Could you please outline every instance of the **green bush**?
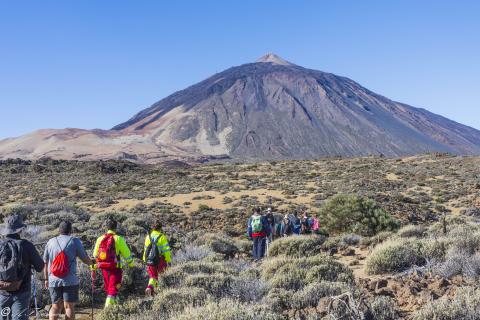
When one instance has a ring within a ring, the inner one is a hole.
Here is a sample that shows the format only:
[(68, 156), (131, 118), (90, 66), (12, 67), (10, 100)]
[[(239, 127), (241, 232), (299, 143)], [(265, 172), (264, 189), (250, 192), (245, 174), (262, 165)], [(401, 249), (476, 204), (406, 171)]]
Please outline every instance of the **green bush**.
[(324, 206), (320, 209), (320, 214), (323, 225), (329, 233), (353, 233), (365, 236), (372, 236), (382, 231), (390, 231), (398, 229), (399, 225), (398, 221), (392, 217), (372, 200), (366, 199), (356, 195), (337, 195), (327, 201)]
[(269, 248), (268, 254), (273, 257), (281, 255), (292, 257), (302, 257), (316, 255), (320, 253), (322, 248), (322, 244), (325, 242), (326, 238), (323, 236), (311, 235), (313, 236), (296, 236), (281, 238), (273, 242), (272, 243)]

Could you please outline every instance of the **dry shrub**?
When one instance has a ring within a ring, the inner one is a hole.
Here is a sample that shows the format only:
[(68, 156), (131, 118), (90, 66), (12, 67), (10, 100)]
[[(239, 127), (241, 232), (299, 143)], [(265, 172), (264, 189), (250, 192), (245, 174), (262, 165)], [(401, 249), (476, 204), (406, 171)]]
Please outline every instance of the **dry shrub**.
[(395, 302), (392, 298), (385, 296), (378, 296), (373, 299), (370, 304), (370, 308), (372, 313), (375, 320), (395, 320), (399, 318), (399, 313), (397, 309), (397, 306)]
[(402, 227), (397, 233), (398, 236), (402, 238), (421, 238), (425, 236), (427, 232), (427, 228), (423, 226), (413, 225), (409, 225)]
[(458, 288), (455, 298), (444, 297), (440, 299), (427, 303), (424, 307), (416, 312), (413, 317), (413, 320), (423, 320), (427, 319), (444, 320), (454, 320), (463, 319), (476, 320), (480, 319), (480, 289), (471, 287)]
[(325, 256), (314, 256), (316, 257), (300, 258), (295, 259), (284, 257), (279, 257), (265, 260), (262, 271), (262, 278), (266, 280), (271, 287), (275, 289), (282, 289), (290, 291), (296, 291), (301, 290), (307, 286), (313, 284), (318, 284), (324, 282), (342, 282), (350, 285), (353, 281), (353, 272), (346, 266), (336, 261), (332, 258)]
[(204, 246), (216, 253), (222, 254), (227, 258), (232, 258), (239, 252), (239, 248), (236, 246), (235, 241), (231, 238), (227, 236), (219, 234), (206, 233), (201, 235), (200, 235), (195, 239), (194, 244), (198, 246)]
[(273, 257), (281, 255), (292, 257), (302, 257), (316, 255), (321, 252), (322, 246), (326, 239), (324, 236), (316, 235), (311, 236), (294, 236), (282, 238), (275, 241), (269, 246), (268, 254)]
[(397, 272), (403, 271), (415, 265), (422, 265), (425, 263), (425, 259), (422, 255), (422, 245), (420, 241), (416, 240), (406, 240), (397, 239), (393, 240), (389, 240), (378, 245), (371, 254), (367, 257), (366, 264), (366, 271), (370, 274), (377, 274)]
[(156, 295), (152, 306), (152, 312), (155, 313), (165, 315), (177, 312), (181, 312), (187, 307), (197, 307), (205, 304), (209, 296), (208, 292), (206, 290), (199, 288), (173, 288), (159, 291), (158, 295)]
[(191, 307), (186, 308), (183, 312), (173, 316), (172, 319), (181, 320), (282, 320), (286, 318), (279, 314), (274, 313), (268, 309), (268, 307), (264, 305), (260, 305), (250, 304), (246, 305), (234, 300), (225, 299), (218, 302), (210, 302), (203, 306), (195, 308)]
[(293, 296), (290, 301), (290, 308), (297, 309), (313, 308), (317, 306), (320, 299), (326, 297), (338, 295), (348, 290), (348, 286), (344, 283), (338, 282), (333, 282), (323, 281), (318, 283), (312, 283), (307, 286), (300, 291), (295, 292)]

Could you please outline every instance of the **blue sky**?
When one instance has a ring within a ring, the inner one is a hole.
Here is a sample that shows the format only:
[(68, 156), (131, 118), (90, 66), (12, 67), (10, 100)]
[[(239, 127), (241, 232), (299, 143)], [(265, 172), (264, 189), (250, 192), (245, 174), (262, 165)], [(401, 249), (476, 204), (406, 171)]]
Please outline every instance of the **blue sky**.
[(431, 0), (365, 1), (260, 1), (125, 1), (121, 0), (83, 1), (0, 1), (0, 138), (15, 136), (41, 128), (109, 128), (128, 119), (135, 113), (177, 90), (182, 89), (228, 67), (253, 61), (267, 52), (273, 52), (299, 65), (349, 77), (371, 90), (395, 100), (426, 109), (480, 129), (480, 1), (435, 1)]

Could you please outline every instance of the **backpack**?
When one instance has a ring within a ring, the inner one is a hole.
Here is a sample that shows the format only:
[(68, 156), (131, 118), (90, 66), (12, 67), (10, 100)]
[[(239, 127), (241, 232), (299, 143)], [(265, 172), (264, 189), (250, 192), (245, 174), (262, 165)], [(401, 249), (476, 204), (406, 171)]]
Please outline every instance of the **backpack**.
[(301, 232), (302, 227), (302, 223), (300, 219), (298, 218), (294, 218), (293, 227), (293, 232), (296, 234), (300, 234)]
[(251, 225), (252, 229), (252, 233), (258, 233), (263, 231), (263, 229), (262, 216), (258, 215), (259, 216), (252, 216)]
[(311, 231), (311, 229), (313, 225), (313, 218), (306, 218), (304, 225), (305, 227), (305, 231)]
[(117, 260), (114, 235), (112, 234), (105, 234), (99, 246), (97, 260), (97, 265), (99, 269), (109, 270), (116, 269), (117, 265)]
[(149, 232), (148, 236), (150, 240), (150, 243), (146, 249), (146, 262), (147, 266), (157, 266), (160, 262), (160, 255), (157, 244), (159, 239), (162, 236), (160, 235), (153, 241)]
[(54, 276), (59, 278), (63, 278), (68, 274), (70, 270), (68, 258), (64, 250), (65, 250), (71, 241), (72, 241), (73, 237), (70, 237), (70, 238), (64, 248), (62, 249), (59, 242), (57, 238), (59, 237), (55, 238), (59, 248), (61, 250), (59, 254), (55, 257), (50, 266), (50, 271)]
[(22, 279), (25, 274), (26, 267), (23, 265), (22, 250), (21, 241), (10, 239), (2, 239), (0, 242), (0, 290), (9, 291), (15, 291), (19, 290), (22, 283)]
[(312, 218), (313, 221), (311, 226), (311, 230), (314, 231), (318, 231), (320, 227), (319, 226), (319, 220), (316, 218)]

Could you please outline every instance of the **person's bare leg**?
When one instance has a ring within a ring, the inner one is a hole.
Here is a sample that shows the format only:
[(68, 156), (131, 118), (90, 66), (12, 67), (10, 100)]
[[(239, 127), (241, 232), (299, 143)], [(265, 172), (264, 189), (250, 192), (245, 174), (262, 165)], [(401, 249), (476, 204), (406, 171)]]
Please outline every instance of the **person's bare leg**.
[(74, 320), (75, 318), (75, 303), (71, 302), (66, 302), (64, 303), (65, 309), (65, 319), (68, 320)]
[(57, 302), (59, 303), (53, 304), (52, 304), (50, 309), (49, 312), (49, 320), (58, 320), (60, 315), (61, 315), (63, 308), (63, 301), (61, 300)]

